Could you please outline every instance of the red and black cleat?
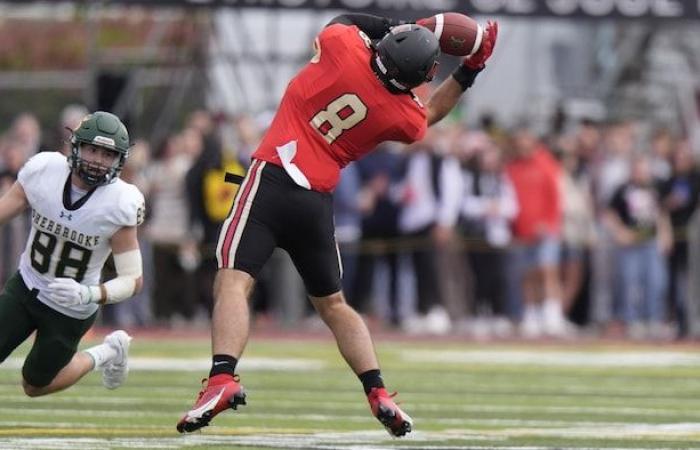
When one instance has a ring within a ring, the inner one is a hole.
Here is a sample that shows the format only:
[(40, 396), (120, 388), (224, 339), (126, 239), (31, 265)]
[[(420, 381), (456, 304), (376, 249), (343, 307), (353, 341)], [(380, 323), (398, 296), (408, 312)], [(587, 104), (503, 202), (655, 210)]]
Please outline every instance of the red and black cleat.
[(400, 437), (404, 436), (412, 430), (413, 421), (410, 416), (401, 410), (393, 400), (396, 393), (388, 394), (385, 388), (373, 388), (368, 395), (368, 400), (373, 414), (385, 427), (391, 436)]
[(238, 376), (222, 375), (217, 375), (209, 379), (208, 383), (200, 392), (196, 402), (192, 409), (187, 412), (180, 420), (177, 425), (177, 430), (181, 433), (187, 433), (195, 431), (208, 425), (211, 420), (218, 414), (223, 411), (230, 408), (236, 410), (238, 406), (246, 404), (246, 395), (242, 386), (240, 385)]

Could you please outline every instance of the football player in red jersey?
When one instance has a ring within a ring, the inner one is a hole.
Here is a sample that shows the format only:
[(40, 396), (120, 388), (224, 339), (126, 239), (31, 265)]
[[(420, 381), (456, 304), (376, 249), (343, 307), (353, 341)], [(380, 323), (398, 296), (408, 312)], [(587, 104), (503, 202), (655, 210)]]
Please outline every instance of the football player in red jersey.
[(207, 425), (219, 412), (245, 403), (245, 393), (234, 370), (249, 336), (249, 308), (247, 303), (257, 275), (276, 247), (281, 247), (289, 253), (304, 282), (313, 305), (333, 333), (341, 354), (362, 383), (372, 412), (393, 436), (402, 436), (411, 431), (412, 419), (396, 405), (385, 389), (370, 334), (361, 317), (346, 303), (340, 287), (341, 271), (334, 234), (331, 193), (337, 183), (341, 168), (372, 150), (381, 142), (391, 140), (411, 143), (423, 138), (427, 127), (439, 121), (455, 106), (463, 92), (470, 87), (492, 53), (497, 37), (497, 23), (488, 23), (479, 51), (465, 59), (455, 72), (436, 89), (424, 107), (410, 90), (433, 79), (440, 50), (436, 36), (424, 26), (364, 14), (341, 15), (330, 22), (315, 39), (315, 56), (290, 82), (273, 121), (257, 150), (228, 217), (222, 227), (217, 247), (218, 273), (215, 281), (212, 340), (213, 361), (208, 381), (193, 406), (177, 423), (178, 432), (191, 432)]

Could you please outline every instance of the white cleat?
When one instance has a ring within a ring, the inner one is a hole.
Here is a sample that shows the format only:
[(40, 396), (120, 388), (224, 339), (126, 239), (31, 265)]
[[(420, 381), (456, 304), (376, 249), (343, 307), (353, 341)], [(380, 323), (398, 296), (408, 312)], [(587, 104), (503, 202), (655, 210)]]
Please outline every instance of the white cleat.
[(117, 389), (126, 379), (129, 371), (128, 364), (128, 353), (129, 347), (132, 337), (122, 330), (118, 330), (111, 333), (104, 338), (104, 343), (116, 350), (117, 354), (113, 360), (107, 363), (103, 371), (103, 385), (108, 389)]

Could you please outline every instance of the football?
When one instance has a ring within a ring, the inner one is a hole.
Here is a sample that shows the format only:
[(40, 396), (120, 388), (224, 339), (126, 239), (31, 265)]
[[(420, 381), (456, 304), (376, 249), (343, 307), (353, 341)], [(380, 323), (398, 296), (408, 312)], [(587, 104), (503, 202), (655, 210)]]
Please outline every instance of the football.
[(418, 24), (424, 26), (434, 32), (439, 41), (441, 50), (444, 53), (456, 56), (468, 56), (474, 54), (479, 48), (481, 44), (483, 35), (483, 28), (472, 18), (463, 14), (451, 12), (439, 14), (417, 21)]

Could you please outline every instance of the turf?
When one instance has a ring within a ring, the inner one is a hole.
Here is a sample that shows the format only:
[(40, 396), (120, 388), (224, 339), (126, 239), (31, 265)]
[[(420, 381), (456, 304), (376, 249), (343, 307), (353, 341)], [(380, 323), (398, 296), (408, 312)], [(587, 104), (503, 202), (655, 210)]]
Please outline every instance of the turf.
[(338, 449), (597, 448), (700, 448), (700, 354), (692, 348), (585, 346), (513, 346), (450, 342), (379, 342), (377, 347), (389, 388), (400, 392), (398, 398), (415, 421), (415, 431), (405, 439), (392, 439), (371, 415), (357, 379), (346, 368), (331, 340), (252, 339), (239, 371), (248, 394), (248, 406), (221, 414), (203, 432), (180, 437), (174, 427), (180, 415), (193, 402), (208, 364), (209, 344), (207, 339), (157, 339), (137, 336), (132, 345), (133, 368), (126, 384), (114, 392), (103, 389), (98, 372), (90, 374), (75, 387), (51, 396), (31, 399), (24, 396), (19, 384), (21, 359), (27, 350), (26, 344), (0, 367), (0, 449), (100, 449), (145, 448), (149, 449), (220, 448)]

